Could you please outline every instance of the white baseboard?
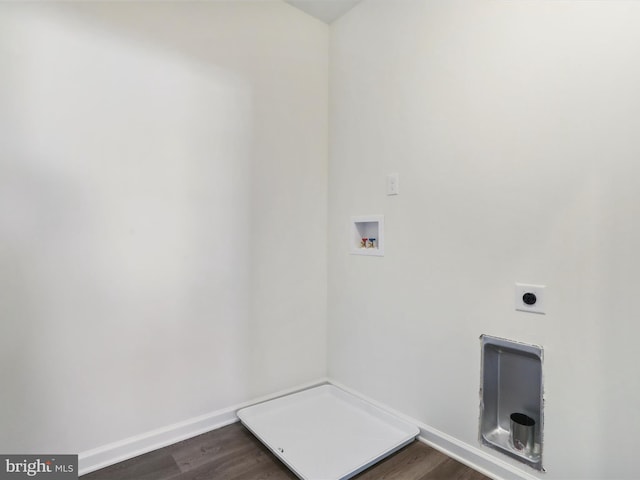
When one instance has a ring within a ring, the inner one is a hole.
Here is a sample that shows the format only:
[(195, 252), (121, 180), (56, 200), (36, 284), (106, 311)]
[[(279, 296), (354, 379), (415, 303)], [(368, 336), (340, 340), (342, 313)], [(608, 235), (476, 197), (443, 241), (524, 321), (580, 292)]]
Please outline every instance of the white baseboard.
[(222, 427), (238, 421), (236, 413), (239, 409), (303, 390), (328, 383), (327, 379), (320, 379), (315, 381), (223, 409), (177, 423), (83, 452), (79, 453), (79, 475), (84, 475), (94, 471), (178, 442)]
[(325, 378), (207, 414), (96, 448), (79, 454), (79, 474), (82, 475), (195, 436), (214, 430), (238, 421), (236, 413), (239, 409), (286, 395), (324, 384), (331, 384), (417, 426), (420, 430), (419, 440), (464, 464), (495, 480), (540, 480), (541, 477), (530, 474), (513, 465), (501, 460), (478, 448), (463, 442), (399, 412), (331, 379)]
[(535, 476), (521, 470), (517, 467), (487, 454), (482, 450), (462, 442), (444, 433), (417, 422), (421, 432), (418, 440), (440, 451), (450, 457), (478, 471), (484, 475), (495, 480), (540, 480), (540, 477)]
[(421, 430), (418, 440), (440, 451), (446, 455), (470, 467), (486, 476), (495, 480), (540, 480), (541, 477), (535, 476), (524, 471), (519, 468), (493, 456), (477, 447), (472, 446), (399, 412), (356, 391), (334, 380), (329, 378), (328, 383), (344, 390), (400, 418), (417, 426)]

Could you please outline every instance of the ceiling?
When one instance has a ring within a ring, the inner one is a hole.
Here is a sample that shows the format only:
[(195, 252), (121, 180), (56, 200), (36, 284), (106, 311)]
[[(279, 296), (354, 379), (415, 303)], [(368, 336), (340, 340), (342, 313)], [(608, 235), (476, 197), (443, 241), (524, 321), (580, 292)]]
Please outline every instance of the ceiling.
[(284, 0), (288, 3), (302, 10), (328, 24), (329, 24), (341, 16), (362, 0)]

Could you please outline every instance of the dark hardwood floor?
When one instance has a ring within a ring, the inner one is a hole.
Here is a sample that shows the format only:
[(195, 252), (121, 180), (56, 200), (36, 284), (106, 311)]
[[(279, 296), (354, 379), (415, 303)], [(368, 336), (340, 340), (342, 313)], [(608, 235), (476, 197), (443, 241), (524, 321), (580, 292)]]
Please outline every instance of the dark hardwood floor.
[[(290, 471), (239, 422), (226, 427), (192, 438), (83, 476), (82, 480), (273, 480), (298, 479), (295, 475)], [(488, 478), (420, 442), (416, 441), (353, 478), (360, 480), (488, 480)]]

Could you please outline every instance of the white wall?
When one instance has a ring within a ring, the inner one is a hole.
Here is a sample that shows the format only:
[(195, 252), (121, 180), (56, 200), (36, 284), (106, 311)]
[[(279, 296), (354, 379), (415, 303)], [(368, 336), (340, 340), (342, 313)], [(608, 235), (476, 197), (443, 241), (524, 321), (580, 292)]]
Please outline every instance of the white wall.
[(0, 4), (0, 429), (0, 452), (79, 452), (325, 376), (326, 371), (326, 215), (328, 27), (281, 2), (22, 4)]
[[(634, 479), (640, 476), (635, 454), (640, 415), (640, 378), (635, 344), (640, 332), (634, 303), (639, 286), (640, 142), (640, 3), (621, 1), (403, 1), (367, 0), (332, 25), (330, 54), (329, 281), (329, 376), (496, 458), (506, 458), (478, 445), (479, 335), (490, 334), (541, 345), (545, 348), (545, 463), (547, 479)], [(348, 221), (351, 214), (385, 214), (385, 258), (348, 255)], [(547, 284), (548, 315), (540, 316), (513, 311), (514, 282)], [(385, 196), (385, 175), (399, 171), (401, 195)]]

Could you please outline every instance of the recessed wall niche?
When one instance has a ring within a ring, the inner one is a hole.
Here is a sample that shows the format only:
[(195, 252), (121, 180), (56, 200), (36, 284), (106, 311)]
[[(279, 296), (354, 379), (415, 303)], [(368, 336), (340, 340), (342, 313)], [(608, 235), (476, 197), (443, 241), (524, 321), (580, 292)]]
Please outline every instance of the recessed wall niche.
[(384, 256), (384, 215), (368, 215), (366, 216), (357, 216), (351, 217), (350, 228), (350, 253), (358, 255)]
[(539, 471), (544, 471), (542, 464), (543, 436), (543, 386), (542, 365), (543, 351), (542, 347), (522, 343), (482, 334), (481, 339), (482, 350), (480, 419), (479, 434), (482, 444), (501, 452)]

